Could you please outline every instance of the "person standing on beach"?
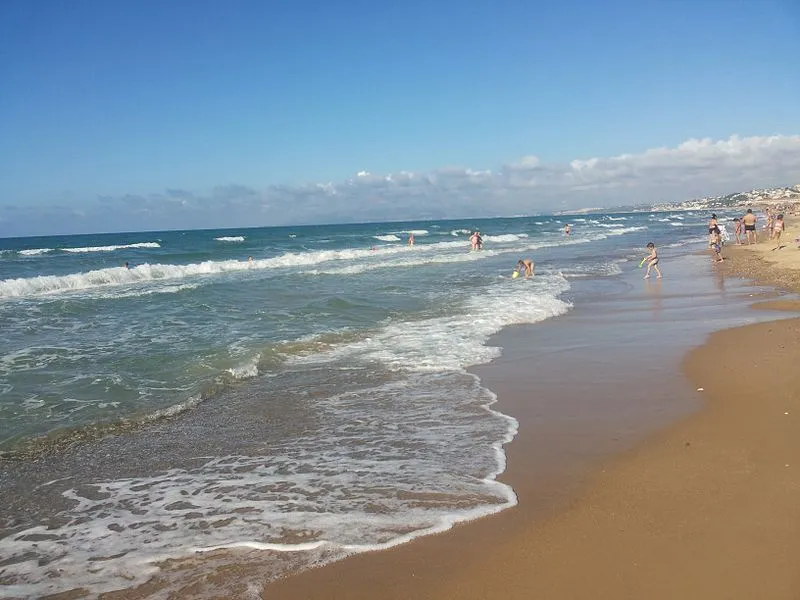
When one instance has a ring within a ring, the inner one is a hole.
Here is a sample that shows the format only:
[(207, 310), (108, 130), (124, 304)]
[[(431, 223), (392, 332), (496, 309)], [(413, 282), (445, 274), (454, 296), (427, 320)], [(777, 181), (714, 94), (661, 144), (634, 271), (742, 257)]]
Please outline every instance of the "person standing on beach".
[(757, 243), (757, 235), (756, 226), (757, 218), (752, 209), (748, 208), (743, 218), (744, 228), (747, 241), (748, 244), (752, 244)]
[(740, 218), (734, 218), (735, 226), (735, 230), (736, 244), (741, 245), (742, 224)]
[(773, 230), (773, 236), (777, 243), (777, 247), (772, 250), (777, 250), (782, 248), (783, 246), (780, 245), (780, 241), (781, 235), (784, 229), (784, 214), (779, 214), (775, 219)]
[(709, 247), (713, 246), (713, 239), (715, 234), (719, 234), (720, 231), (717, 219), (717, 216), (714, 212), (711, 216), (708, 227), (709, 239)]
[(774, 236), (774, 230), (775, 216), (770, 208), (766, 208), (767, 220), (767, 228), (770, 241)]
[(415, 237), (413, 232), (411, 233), (410, 234), (408, 240), (408, 245), (411, 247), (413, 247), (415, 243)]
[(654, 243), (651, 242), (646, 245), (650, 253), (644, 259), (648, 261), (646, 275), (645, 273), (644, 279), (650, 279), (650, 274), (651, 268), (656, 270), (657, 275), (657, 279), (662, 279), (662, 274), (658, 266), (660, 260)]
[(711, 241), (712, 259), (714, 263), (721, 262), (725, 259), (721, 256), (722, 242), (720, 233), (716, 232), (711, 235)]

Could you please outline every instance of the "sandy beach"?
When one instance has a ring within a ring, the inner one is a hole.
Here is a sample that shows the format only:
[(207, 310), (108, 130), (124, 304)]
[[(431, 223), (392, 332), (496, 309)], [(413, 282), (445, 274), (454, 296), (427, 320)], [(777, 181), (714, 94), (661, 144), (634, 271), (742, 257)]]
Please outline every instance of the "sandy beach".
[[(646, 438), (607, 431), (587, 443), (595, 449), (594, 460), (553, 459), (555, 453), (542, 452), (548, 443), (525, 434), (538, 415), (527, 408), (524, 377), (499, 388), (500, 405), (520, 420), (520, 436), (508, 447), (509, 469), (502, 477), (517, 489), (521, 504), (512, 510), (385, 552), (366, 554), (277, 582), (267, 588), (264, 598), (436, 598), (602, 598), (795, 599), (800, 597), (800, 570), (797, 559), (800, 548), (800, 438), (797, 434), (800, 411), (800, 378), (795, 367), (800, 356), (800, 320), (792, 318), (719, 331), (686, 355), (671, 384), (657, 379), (656, 384), (673, 385), (668, 393), (692, 399), (696, 406), (676, 409), (690, 415)], [(727, 247), (718, 275), (740, 276), (797, 291), (800, 257), (792, 242), (778, 252), (765, 240), (754, 246)], [(516, 365), (499, 363), (480, 372), (492, 387), (503, 382)], [(796, 311), (800, 306), (793, 299), (759, 303), (760, 308)], [(584, 434), (570, 439), (573, 447), (587, 440)], [(791, 227), (784, 237), (793, 241), (797, 229)], [(639, 433), (649, 429), (638, 423)]]
[(759, 231), (759, 240), (757, 244), (749, 245), (727, 245), (722, 253), (727, 259), (724, 264), (725, 271), (731, 274), (751, 279), (760, 283), (796, 291), (800, 290), (800, 242), (795, 241), (800, 237), (800, 228), (795, 221), (786, 221), (786, 231), (781, 236), (780, 247), (776, 241), (769, 240), (767, 232), (763, 230)]

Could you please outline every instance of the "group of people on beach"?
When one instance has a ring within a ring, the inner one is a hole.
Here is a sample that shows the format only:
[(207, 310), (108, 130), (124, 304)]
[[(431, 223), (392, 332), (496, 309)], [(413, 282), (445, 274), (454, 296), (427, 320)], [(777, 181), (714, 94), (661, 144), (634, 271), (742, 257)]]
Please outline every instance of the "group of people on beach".
[(770, 240), (775, 240), (777, 245), (773, 250), (778, 250), (784, 247), (780, 243), (780, 239), (785, 227), (784, 220), (784, 216), (782, 213), (776, 214), (769, 208), (767, 208), (767, 228)]
[[(734, 218), (736, 243), (738, 245), (742, 245), (744, 238), (746, 244), (754, 244), (758, 243), (758, 236), (756, 227), (758, 218), (751, 209), (747, 209), (745, 215), (741, 218)], [(777, 246), (772, 250), (778, 250), (784, 247), (780, 242), (782, 233), (785, 230), (784, 213), (776, 213), (770, 208), (766, 208), (766, 215), (767, 221), (766, 228), (769, 240), (776, 240)]]
[[(745, 239), (747, 244), (754, 244), (758, 242), (756, 229), (757, 217), (749, 207), (742, 218), (734, 218), (736, 245), (742, 245), (742, 239)], [(712, 215), (712, 222), (716, 222), (716, 215)], [(781, 215), (781, 220), (783, 219), (783, 215)]]

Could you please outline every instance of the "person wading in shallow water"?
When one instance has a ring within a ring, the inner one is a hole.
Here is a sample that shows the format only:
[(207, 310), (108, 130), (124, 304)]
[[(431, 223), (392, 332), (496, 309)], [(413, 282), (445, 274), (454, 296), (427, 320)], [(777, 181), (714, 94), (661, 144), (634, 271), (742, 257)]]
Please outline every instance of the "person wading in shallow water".
[(471, 242), (471, 246), (472, 250), (482, 250), (483, 241), (482, 237), (479, 231), (476, 230), (470, 238)]
[(517, 271), (520, 275), (524, 273), (525, 277), (529, 278), (534, 276), (534, 271), (535, 265), (531, 259), (520, 259), (517, 264)]

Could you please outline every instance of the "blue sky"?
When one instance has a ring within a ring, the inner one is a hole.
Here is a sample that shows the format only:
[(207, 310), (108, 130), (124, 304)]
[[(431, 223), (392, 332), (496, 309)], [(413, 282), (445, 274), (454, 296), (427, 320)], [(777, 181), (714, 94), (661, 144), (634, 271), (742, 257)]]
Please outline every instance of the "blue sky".
[[(800, 25), (800, 3), (792, 0), (421, 1), (382, 3), (349, 0), (280, 2), (235, 0), (110, 1), (7, 0), (0, 3), (0, 235), (144, 228), (265, 225), (301, 222), (445, 216), (481, 216), (500, 211), (512, 214), (737, 190), (737, 186), (800, 183), (800, 83), (796, 35)], [(576, 184), (571, 161), (597, 159), (600, 166), (618, 157), (646, 157), (648, 181), (608, 183), (616, 168), (601, 174), (606, 185)], [(703, 154), (703, 177), (685, 178), (673, 163), (666, 165), (668, 178), (651, 159), (680, 155), (684, 168), (697, 173), (685, 156), (695, 148)], [(538, 168), (520, 185), (521, 164)], [(706, 139), (705, 145), (683, 144), (691, 139)]]

